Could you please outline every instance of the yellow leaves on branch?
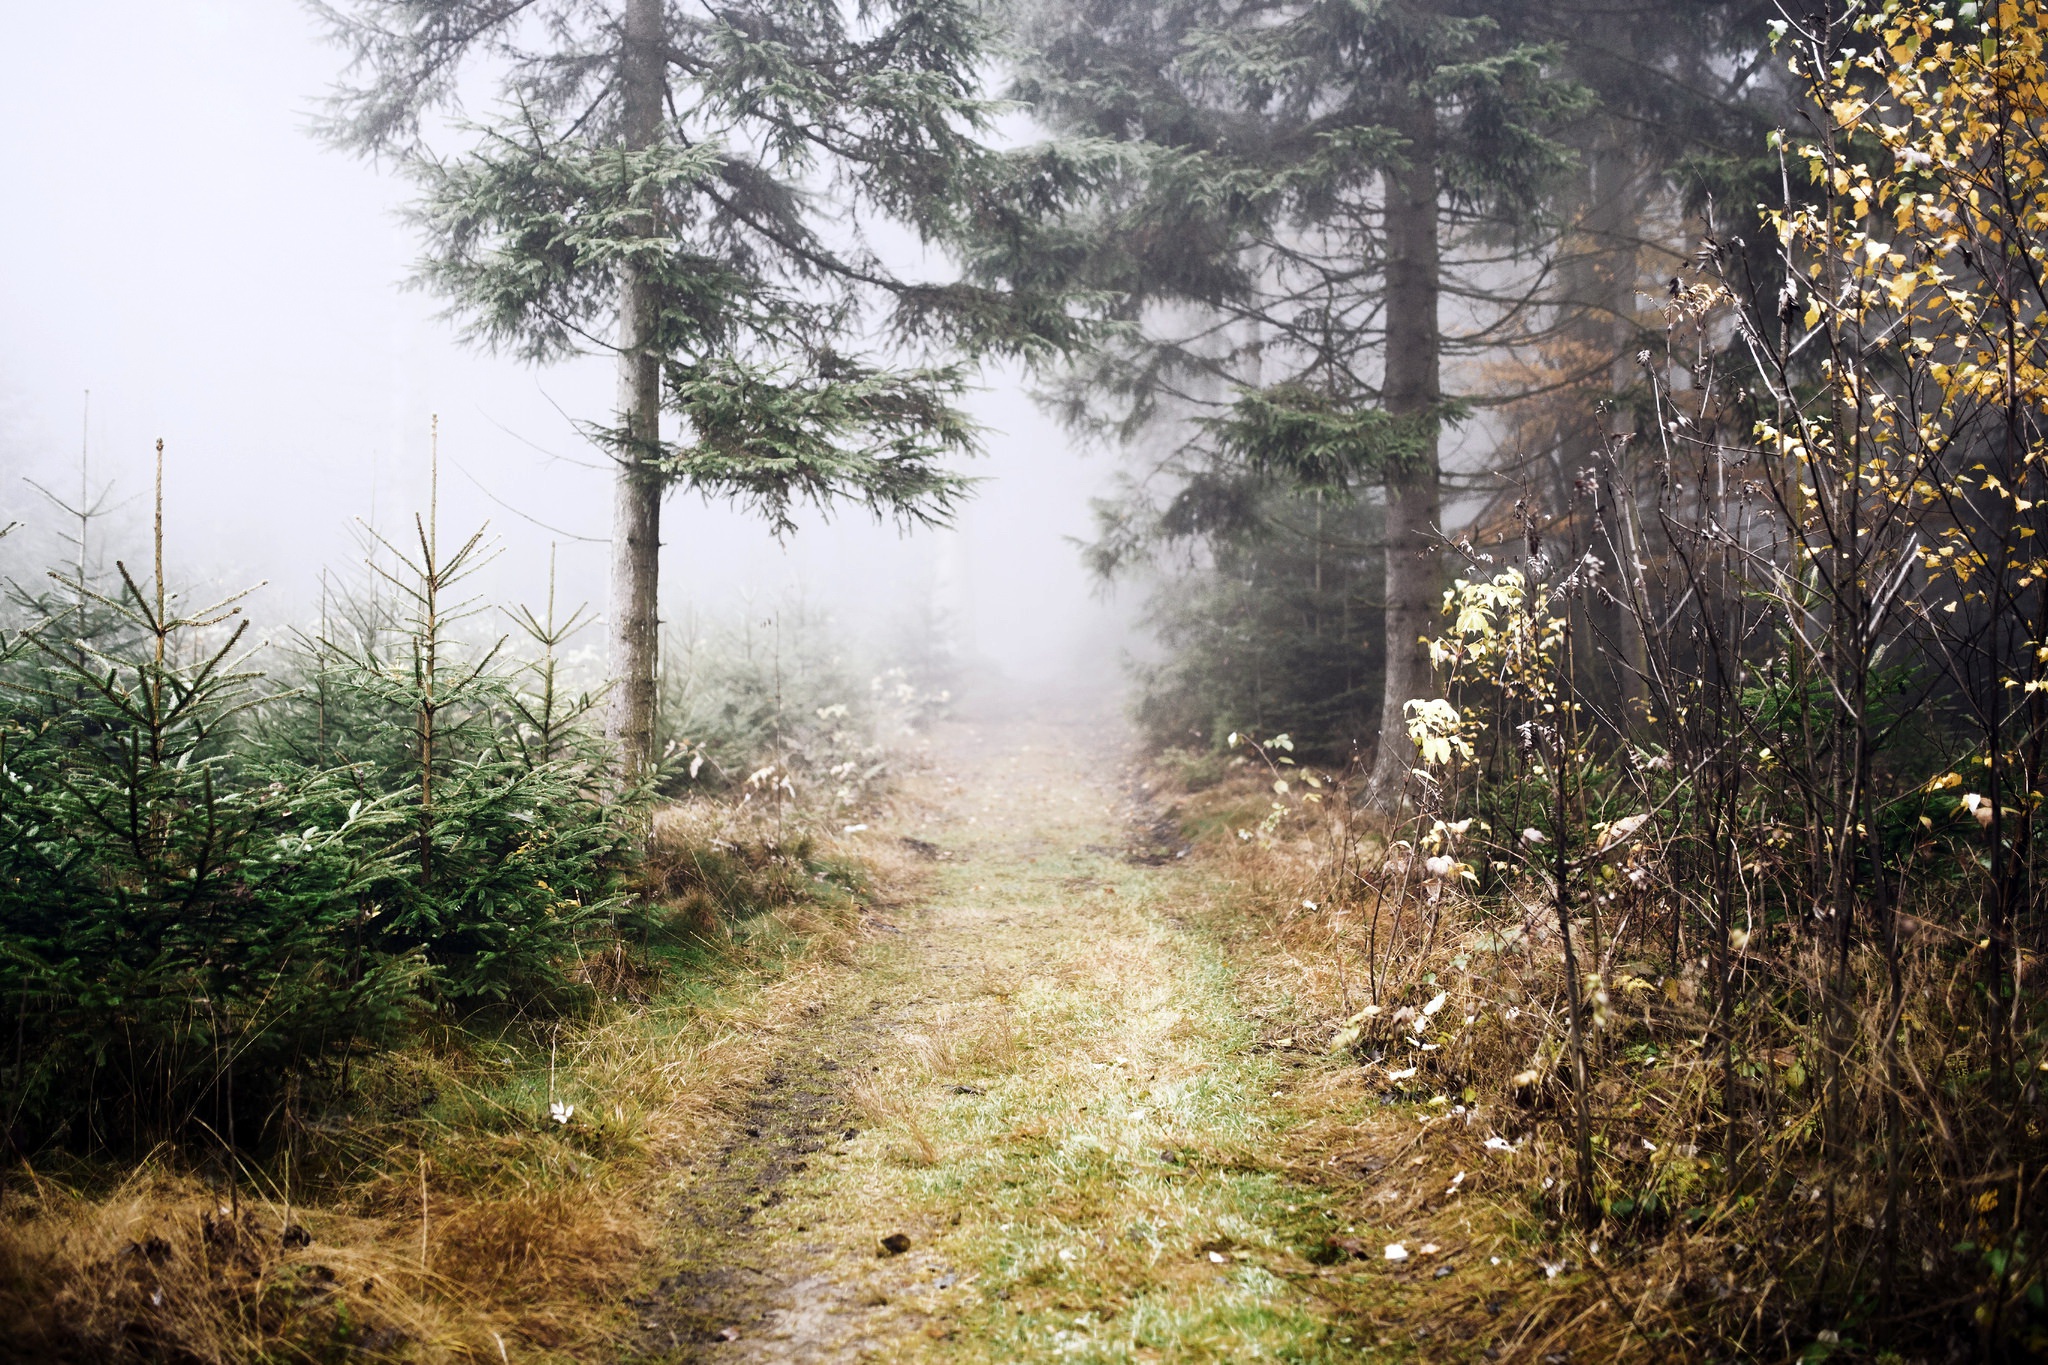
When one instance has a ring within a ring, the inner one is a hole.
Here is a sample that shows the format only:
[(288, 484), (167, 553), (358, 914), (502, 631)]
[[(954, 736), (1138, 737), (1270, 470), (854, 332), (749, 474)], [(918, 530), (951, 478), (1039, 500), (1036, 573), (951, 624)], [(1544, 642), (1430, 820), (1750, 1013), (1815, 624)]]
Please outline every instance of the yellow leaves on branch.
[(1510, 567), (1488, 580), (1457, 580), (1444, 594), (1442, 613), (1452, 619), (1450, 632), (1427, 642), (1433, 665), (1449, 671), (1451, 685), (1467, 682), (1488, 683), (1521, 695), (1544, 696), (1551, 685), (1550, 666), (1561, 638), (1563, 618), (1549, 616), (1547, 598), (1540, 587), (1532, 591), (1521, 572)]
[(1439, 698), (1409, 700), (1405, 705), (1407, 731), (1423, 762), (1432, 766), (1448, 765), (1454, 757), (1470, 759), (1475, 750), (1465, 734), (1459, 713), (1449, 701)]
[(2002, 574), (2023, 590), (2048, 577), (2030, 514), (2048, 498), (2048, 446), (2028, 433), (2002, 451), (2000, 472), (1961, 468), (1953, 456), (1983, 444), (1985, 432), (2038, 433), (2048, 408), (2048, 129), (2048, 0), (1987, 0), (1956, 5), (1922, 0), (1887, 0), (1854, 21), (1862, 38), (1806, 73), (1812, 102), (1827, 113), (1827, 128), (1796, 150), (1819, 193), (1815, 201), (1767, 215), (1794, 277), (1795, 313), (1821, 372), (1824, 394), (1756, 428), (1762, 450), (1787, 464), (1797, 524), (1872, 525), (1906, 505), (1933, 517), (1902, 553), (1957, 594), (1937, 609), (1953, 615), (1966, 591), (1977, 601)]
[[(2039, 399), (2048, 385), (2041, 361), (2042, 311), (1986, 296), (1976, 269), (1964, 280), (1948, 266), (1973, 247), (1982, 261), (2019, 252), (2038, 265), (2048, 253), (2048, 0), (2006, 0), (1982, 10), (1966, 3), (1955, 17), (1924, 0), (1896, 0), (1857, 24), (1877, 45), (1846, 55), (1812, 78), (1812, 93), (1834, 123), (1831, 137), (1800, 149), (1814, 183), (1827, 190), (1820, 203), (1769, 216), (1782, 242), (1805, 256), (1812, 290), (1802, 314), (1805, 328), (1863, 326), (1885, 344), (1928, 359), (1927, 376), (1954, 399), (1996, 402)], [(1871, 213), (1886, 210), (1894, 240), (1880, 239)], [(1858, 160), (1874, 141), (1886, 155)]]
[[(1510, 568), (1484, 580), (1457, 580), (1445, 593), (1441, 612), (1452, 620), (1447, 634), (1426, 641), (1433, 664), (1444, 673), (1447, 692), (1474, 685), (1535, 702), (1541, 711), (1555, 710), (1556, 660), (1565, 621), (1549, 613), (1547, 596), (1540, 586), (1533, 589), (1520, 571)], [(1470, 758), (1474, 751), (1471, 737), (1481, 728), (1478, 719), (1444, 698), (1414, 699), (1405, 703), (1407, 731), (1425, 766), (1444, 766), (1456, 758)]]

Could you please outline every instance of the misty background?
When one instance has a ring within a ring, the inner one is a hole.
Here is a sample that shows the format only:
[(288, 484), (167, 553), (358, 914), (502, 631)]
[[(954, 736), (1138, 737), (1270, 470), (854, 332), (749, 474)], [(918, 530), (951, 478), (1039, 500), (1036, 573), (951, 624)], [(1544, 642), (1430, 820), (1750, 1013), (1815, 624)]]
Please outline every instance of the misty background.
[[(442, 534), (465, 534), (487, 520), (503, 551), (473, 585), (486, 601), (540, 603), (556, 546), (559, 601), (604, 609), (612, 476), (574, 421), (606, 418), (615, 398), (610, 356), (539, 368), (464, 346), (432, 297), (406, 288), (416, 242), (398, 214), (409, 183), (314, 140), (308, 118), (344, 60), (300, 6), (271, 0), (108, 1), (15, 8), (0, 71), (0, 117), (13, 132), (0, 153), (15, 209), (0, 221), (0, 524), (18, 521), (16, 572), (69, 559), (58, 536), (67, 520), (28, 480), (75, 501), (83, 446), (93, 495), (112, 485), (94, 559), (144, 555), (153, 441), (165, 438), (167, 547), (173, 582), (234, 588), (266, 580), (248, 610), (270, 637), (316, 610), (323, 568), (347, 577), (361, 564), (358, 517), (393, 535), (427, 504), (431, 417), (440, 416)], [(917, 618), (944, 620), (961, 654), (1023, 684), (1113, 685), (1134, 599), (1102, 599), (1070, 540), (1091, 531), (1089, 504), (1115, 474), (1109, 454), (1083, 451), (1032, 403), (1017, 374), (987, 371), (968, 408), (985, 429), (985, 455), (967, 470), (985, 480), (950, 530), (902, 532), (859, 511), (799, 515), (800, 531), (779, 544), (759, 519), (687, 494), (672, 495), (664, 522), (663, 617), (721, 620), (799, 599), (837, 619), (843, 635), (885, 644)], [(575, 643), (600, 651), (594, 629)]]

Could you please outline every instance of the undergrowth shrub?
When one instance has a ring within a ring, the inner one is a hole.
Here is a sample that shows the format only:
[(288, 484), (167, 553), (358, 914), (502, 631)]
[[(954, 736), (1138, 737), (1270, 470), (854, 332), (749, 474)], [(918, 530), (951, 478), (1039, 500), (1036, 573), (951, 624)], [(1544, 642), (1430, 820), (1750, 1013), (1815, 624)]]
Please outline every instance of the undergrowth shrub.
[(1411, 1202), (1471, 1219), (1481, 1190), (1501, 1241), (1544, 1272), (1499, 1271), (1515, 1315), (1473, 1314), (1468, 1331), (1519, 1358), (1964, 1360), (2036, 1360), (2048, 1351), (2048, 1270), (2041, 1241), (2048, 1135), (2043, 853), (2048, 467), (2048, 355), (2038, 166), (2048, 146), (2048, 8), (2037, 0), (1959, 9), (1901, 0), (1782, 23), (1810, 101), (1811, 127), (1785, 139), (1786, 173), (1811, 176), (1813, 199), (1772, 216), (1773, 277), (1755, 279), (1740, 244), (1712, 238), (1667, 292), (1670, 344), (1692, 355), (1683, 388), (1644, 351), (1640, 402), (1655, 421), (1515, 499), (1512, 511), (1449, 545), (1466, 560), (1430, 649), (1442, 686), (1398, 717), (1413, 748), (1404, 792), (1370, 791), (1332, 771), (1311, 782), (1269, 744), (1251, 744), (1261, 786), (1237, 784), (1207, 802), (1233, 808), (1216, 855), (1232, 860), (1262, 929), (1314, 963), (1298, 980), (1329, 1046), (1380, 1102), (1417, 1116), (1462, 1177)]
[(10, 1135), (24, 1149), (58, 1138), (79, 1149), (141, 1149), (169, 1137), (236, 1145), (261, 1141), (285, 1099), (358, 1053), (397, 1041), (422, 1014), (490, 1001), (573, 1003), (578, 957), (624, 930), (632, 803), (606, 792), (601, 751), (542, 685), (499, 662), (498, 648), (467, 649), (452, 637), (448, 590), (475, 561), (477, 538), (443, 559), (432, 527), (419, 523), (418, 549), (384, 577), (400, 606), (351, 639), (313, 641), (302, 687), (278, 689), (253, 668), (236, 599), (195, 612), (166, 586), (159, 533), (153, 576), (142, 580), (121, 566), (116, 589), (71, 582), (64, 597), (17, 594), (19, 626), (0, 640), (0, 983), (13, 1024), (8, 1093)]
[(774, 609), (762, 620), (753, 610), (725, 623), (696, 622), (669, 638), (661, 681), (661, 738), (670, 760), (661, 790), (669, 796), (716, 793), (781, 809), (797, 806), (821, 818), (856, 814), (871, 803), (890, 774), (889, 746), (945, 713), (951, 698), (939, 624), (913, 638), (904, 661), (862, 672), (831, 621), (798, 600)]

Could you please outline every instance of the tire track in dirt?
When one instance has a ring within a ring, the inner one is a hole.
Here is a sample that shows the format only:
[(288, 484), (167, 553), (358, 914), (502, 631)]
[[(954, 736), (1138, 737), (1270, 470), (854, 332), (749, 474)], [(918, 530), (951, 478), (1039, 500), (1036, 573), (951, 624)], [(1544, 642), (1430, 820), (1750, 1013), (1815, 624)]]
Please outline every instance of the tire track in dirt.
[[(860, 1119), (848, 1101), (848, 1080), (874, 1048), (881, 1000), (861, 1012), (841, 1002), (808, 1010), (804, 1037), (781, 1051), (733, 1121), (733, 1132), (671, 1207), (667, 1217), (675, 1236), (672, 1271), (646, 1300), (639, 1300), (642, 1357), (677, 1362), (716, 1359), (792, 1359), (821, 1362), (867, 1345), (858, 1329), (860, 1306), (833, 1276), (802, 1272), (785, 1243), (758, 1235), (755, 1218), (783, 1200), (787, 1184), (807, 1170), (812, 1159), (860, 1135)], [(765, 1342), (778, 1342), (779, 1350), (761, 1355)], [(824, 1255), (832, 1249), (817, 1245), (804, 1251)]]

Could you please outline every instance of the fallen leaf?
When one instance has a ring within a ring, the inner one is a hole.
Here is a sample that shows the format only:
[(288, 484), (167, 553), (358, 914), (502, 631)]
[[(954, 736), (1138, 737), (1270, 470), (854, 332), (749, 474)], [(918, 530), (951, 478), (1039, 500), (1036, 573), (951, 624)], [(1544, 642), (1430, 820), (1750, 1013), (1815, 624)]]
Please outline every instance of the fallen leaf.
[(1605, 829), (1595, 850), (1594, 857), (1602, 857), (1626, 845), (1650, 818), (1646, 812), (1615, 821)]

